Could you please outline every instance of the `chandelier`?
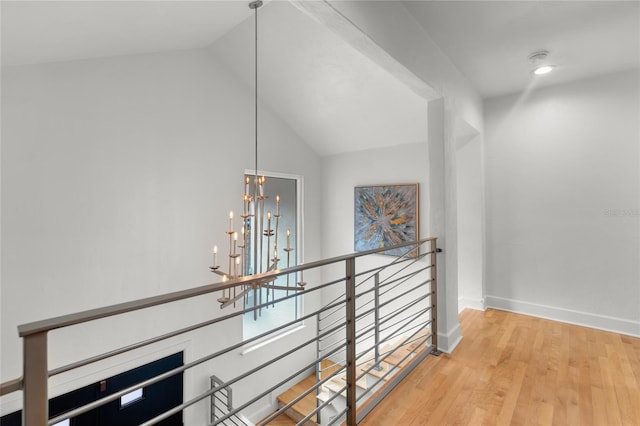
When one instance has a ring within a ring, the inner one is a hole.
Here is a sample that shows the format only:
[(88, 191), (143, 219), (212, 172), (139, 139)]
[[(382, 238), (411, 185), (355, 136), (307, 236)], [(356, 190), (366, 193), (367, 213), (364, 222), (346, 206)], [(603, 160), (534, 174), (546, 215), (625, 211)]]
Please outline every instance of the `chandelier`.
[[(284, 234), (280, 231), (280, 195), (275, 196), (275, 213), (265, 210), (265, 201), (270, 198), (265, 191), (267, 178), (258, 174), (258, 59), (257, 54), (258, 10), (263, 4), (262, 0), (249, 2), (249, 8), (254, 10), (255, 44), (254, 96), (255, 104), (255, 173), (244, 178), (243, 211), (238, 222), (240, 226), (238, 233), (233, 210), (229, 214), (229, 221), (226, 233), (228, 241), (228, 249), (226, 253), (218, 252), (218, 246), (213, 247), (213, 265), (208, 269), (220, 276), (223, 282), (230, 280), (277, 270), (281, 259), (281, 251), (287, 254), (285, 267), (291, 267), (291, 256), (294, 249), (291, 245), (291, 232), (288, 228)], [(257, 307), (275, 300), (276, 290), (301, 291), (305, 285), (302, 276), (300, 282), (291, 285), (288, 273), (284, 285), (276, 284), (276, 278), (267, 278), (254, 283), (222, 290), (222, 295), (217, 299), (223, 308), (236, 304), (242, 298), (245, 308), (251, 298), (254, 309), (254, 320), (261, 312), (261, 308), (255, 309)], [(286, 236), (286, 245), (280, 242)], [(251, 292), (253, 292), (253, 297), (249, 298)], [(263, 302), (263, 292), (266, 300)]]

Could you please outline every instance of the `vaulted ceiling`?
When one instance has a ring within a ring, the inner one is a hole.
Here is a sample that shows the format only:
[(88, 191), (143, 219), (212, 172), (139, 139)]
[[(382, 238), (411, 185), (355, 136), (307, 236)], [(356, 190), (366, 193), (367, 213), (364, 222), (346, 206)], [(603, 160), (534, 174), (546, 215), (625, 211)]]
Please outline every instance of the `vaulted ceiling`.
[[(311, 146), (321, 155), (420, 141), (426, 139), (426, 102), (337, 36), (284, 1), (271, 1), (259, 11), (259, 84), (261, 101), (273, 109)], [(558, 68), (553, 73), (535, 81), (539, 85), (557, 84), (640, 65), (640, 2), (631, 1), (403, 1), (403, 5), (479, 92), (485, 98), (524, 90), (534, 83), (527, 57), (534, 50), (547, 49)], [(198, 48), (206, 48), (252, 90), (253, 86), (253, 13), (244, 1), (3, 1), (1, 5), (2, 65), (7, 66)]]

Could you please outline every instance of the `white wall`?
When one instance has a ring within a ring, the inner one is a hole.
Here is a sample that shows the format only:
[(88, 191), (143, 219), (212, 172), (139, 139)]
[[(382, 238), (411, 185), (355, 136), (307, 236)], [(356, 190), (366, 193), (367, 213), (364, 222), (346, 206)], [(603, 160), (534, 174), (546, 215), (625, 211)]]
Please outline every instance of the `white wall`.
[(483, 178), (481, 141), (479, 136), (458, 137), (456, 157), (457, 208), (458, 220), (458, 312), (465, 308), (484, 309), (484, 238), (483, 231), (484, 227)]
[[(178, 52), (6, 68), (2, 70), (2, 344), (1, 382), (21, 375), (21, 348), (16, 329), (18, 324), (219, 281), (208, 272), (213, 244), (225, 245), (228, 210), (240, 211), (244, 169), (253, 169), (253, 90), (240, 85), (204, 50)], [(142, 314), (130, 316), (130, 325), (122, 319), (80, 327), (78, 334), (52, 333), (50, 367), (131, 342), (221, 313), (213, 295), (200, 301), (159, 309), (153, 319)], [(261, 169), (305, 176), (305, 247), (307, 260), (320, 257), (320, 170), (317, 156), (279, 119), (263, 108), (260, 113)], [(147, 350), (162, 352), (169, 346), (185, 349), (187, 362), (225, 343), (236, 341), (241, 334), (241, 319), (221, 331), (209, 330)], [(187, 377), (188, 393), (206, 388), (208, 374), (229, 374), (243, 362), (260, 361), (270, 348), (242, 357), (234, 353), (225, 365)], [(127, 364), (132, 357), (152, 356), (138, 353), (115, 363)], [(63, 378), (58, 392), (68, 390)]]
[(322, 209), (323, 225), (322, 250), (323, 258), (347, 254), (354, 251), (354, 187), (368, 185), (414, 183), (419, 183), (419, 201), (420, 237), (428, 237), (426, 196), (427, 184), (426, 162), (427, 156), (427, 144), (423, 142), (403, 145), (397, 147), (369, 150), (330, 156), (322, 157), (321, 164), (323, 186), (322, 191)]
[(634, 69), (607, 76), (536, 90), (529, 94), (492, 99), (485, 102), (487, 205), (487, 244), (488, 262), (487, 305), (640, 336), (640, 190), (639, 69)]
[[(429, 218), (430, 232), (439, 238), (439, 245), (445, 252), (438, 257), (442, 266), (438, 269), (439, 306), (439, 327), (445, 335), (440, 338), (441, 350), (451, 352), (462, 338), (457, 315), (458, 300), (457, 261), (457, 247), (456, 148), (455, 120), (460, 119), (482, 134), (483, 130), (482, 100), (477, 92), (413, 17), (402, 2), (384, 1), (330, 1), (331, 6), (346, 18), (350, 24), (355, 25), (371, 41), (400, 65), (388, 66), (399, 79), (411, 83), (417, 79), (431, 90), (420, 91), (421, 83), (415, 91), (429, 100), (429, 140), (428, 159), (425, 173), (429, 174)], [(390, 60), (377, 56), (378, 61), (385, 65)], [(442, 98), (434, 100), (429, 93), (434, 92)]]

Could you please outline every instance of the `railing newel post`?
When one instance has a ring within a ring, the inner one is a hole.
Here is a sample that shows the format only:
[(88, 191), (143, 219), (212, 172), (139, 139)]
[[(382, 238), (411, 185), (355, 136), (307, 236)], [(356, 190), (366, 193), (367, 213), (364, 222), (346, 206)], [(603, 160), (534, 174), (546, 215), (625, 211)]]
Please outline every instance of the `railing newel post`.
[(346, 370), (347, 392), (347, 405), (346, 422), (347, 426), (355, 426), (357, 422), (356, 397), (356, 314), (355, 259), (356, 258), (352, 257), (346, 260), (346, 278), (345, 282), (346, 316)]
[(437, 238), (432, 238), (430, 242), (431, 272), (431, 294), (432, 316), (432, 343), (434, 347), (433, 354), (437, 356), (441, 353), (438, 348), (438, 329), (437, 288), (438, 284), (437, 277), (437, 254), (438, 250), (437, 245)]
[[(321, 332), (321, 323), (320, 312), (316, 316), (316, 358), (320, 360), (316, 365), (316, 385), (320, 382), (321, 378), (322, 368), (321, 359), (321, 348), (319, 336)], [(317, 410), (316, 419), (317, 424), (321, 425), (321, 410)], [(320, 395), (321, 391), (320, 387), (316, 387), (316, 396)], [(316, 408), (318, 408), (321, 404), (320, 400), (316, 397)]]
[(375, 327), (374, 334), (375, 344), (374, 348), (375, 360), (375, 369), (379, 371), (382, 369), (380, 365), (380, 326), (379, 328), (380, 320), (380, 291), (379, 287), (380, 283), (380, 277), (379, 272), (376, 272), (374, 279), (374, 305), (375, 309), (374, 314)]
[(23, 407), (22, 422), (23, 426), (46, 426), (48, 422), (48, 368), (47, 331), (23, 336)]

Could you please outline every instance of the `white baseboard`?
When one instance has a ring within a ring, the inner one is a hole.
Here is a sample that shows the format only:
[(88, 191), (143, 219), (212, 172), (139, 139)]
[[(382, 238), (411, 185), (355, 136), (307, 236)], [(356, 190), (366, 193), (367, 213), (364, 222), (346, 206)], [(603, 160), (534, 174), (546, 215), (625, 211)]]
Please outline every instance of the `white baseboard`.
[(480, 299), (458, 298), (458, 313), (462, 312), (463, 310), (467, 308), (482, 311), (486, 311), (486, 305), (484, 299)]
[(461, 333), (461, 328), (458, 322), (455, 327), (446, 334), (438, 332), (438, 349), (444, 353), (451, 354), (457, 346), (461, 341), (463, 337)]
[(486, 298), (486, 307), (553, 320), (581, 326), (603, 330), (636, 337), (640, 337), (640, 322), (619, 318), (544, 305), (487, 295)]

